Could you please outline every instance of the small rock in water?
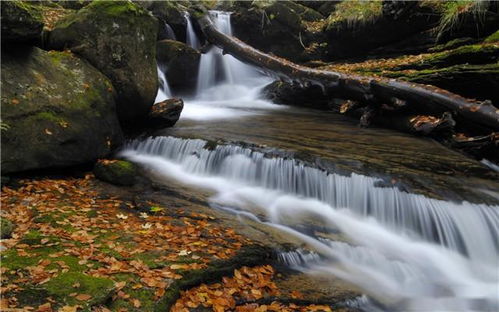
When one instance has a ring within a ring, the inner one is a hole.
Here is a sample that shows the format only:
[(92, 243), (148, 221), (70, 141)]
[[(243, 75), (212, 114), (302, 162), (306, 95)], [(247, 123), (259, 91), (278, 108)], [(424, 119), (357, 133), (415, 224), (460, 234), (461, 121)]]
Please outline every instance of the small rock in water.
[(127, 161), (119, 160), (99, 160), (94, 167), (93, 172), (97, 178), (103, 181), (108, 182), (112, 184), (119, 185), (129, 186), (134, 184), (136, 180), (137, 170), (136, 166), (132, 163)]
[(179, 118), (184, 105), (182, 99), (168, 99), (162, 102), (158, 103), (153, 106), (151, 111), (149, 115), (149, 119), (148, 123), (150, 127), (156, 128), (160, 128), (171, 127), (177, 122)]

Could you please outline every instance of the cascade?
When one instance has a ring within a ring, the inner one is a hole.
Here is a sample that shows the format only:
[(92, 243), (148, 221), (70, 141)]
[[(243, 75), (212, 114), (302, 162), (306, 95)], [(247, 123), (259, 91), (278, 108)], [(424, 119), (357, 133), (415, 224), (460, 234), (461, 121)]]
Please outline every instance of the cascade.
[(158, 103), (172, 97), (172, 94), (166, 78), (165, 71), (164, 72), (158, 64), (157, 69), (159, 86), (158, 87), (158, 91), (154, 103)]
[(186, 21), (186, 44), (195, 49), (199, 49), (201, 46), (198, 38), (195, 32), (190, 18), (190, 14), (188, 12), (184, 12), (184, 18)]
[[(206, 141), (168, 137), (157, 137), (130, 143), (121, 155), (163, 175), (179, 180), (186, 184), (211, 190), (215, 193), (211, 201), (238, 213), (247, 214), (302, 241), (313, 250), (312, 254), (295, 253), (280, 256), (291, 264), (300, 266), (304, 271), (325, 274), (331, 274), (356, 284), (369, 295), (386, 305), (400, 309), (424, 309), (429, 306), (441, 309), (473, 310), (478, 299), (481, 309), (494, 309), (499, 307), (495, 290), (499, 285), (498, 269), (499, 253), (499, 207), (466, 202), (456, 203), (403, 192), (395, 188), (375, 187), (379, 179), (352, 173), (349, 177), (326, 172), (292, 159), (266, 157), (264, 153), (233, 145), (220, 145), (215, 148), (205, 149)], [(303, 231), (302, 220), (318, 222), (322, 228), (340, 232), (348, 238), (348, 242), (330, 241), (308, 234), (314, 231)]]

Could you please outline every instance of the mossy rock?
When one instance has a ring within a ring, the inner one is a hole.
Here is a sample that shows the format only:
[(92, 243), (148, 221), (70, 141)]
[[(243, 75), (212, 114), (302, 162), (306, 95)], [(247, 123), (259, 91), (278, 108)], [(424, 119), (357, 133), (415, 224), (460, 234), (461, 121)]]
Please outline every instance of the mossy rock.
[(495, 32), (486, 38), (484, 41), (486, 43), (499, 42), (499, 30)]
[(2, 1), (1, 8), (1, 37), (2, 41), (8, 41), (30, 43), (35, 43), (40, 40), (43, 28), (42, 14), (41, 13), (40, 8), (26, 1)]
[(290, 1), (253, 1), (249, 7), (247, 3), (236, 1), (231, 10), (234, 12), (231, 17), (233, 31), (236, 37), (256, 48), (268, 53), (272, 53), (295, 62), (301, 62), (304, 58), (305, 49), (302, 43), (308, 35), (308, 31), (302, 22), (311, 19), (316, 19), (309, 14), (312, 10), (303, 6)]
[(6, 238), (10, 238), (13, 230), (14, 228), (14, 226), (10, 220), (0, 217), (0, 230), (1, 234), (0, 236), (2, 239)]
[[(78, 272), (67, 272), (53, 278), (43, 285), (43, 289), (51, 296), (59, 302), (62, 302), (67, 305), (82, 305), (87, 312), (92, 306), (104, 303), (112, 295), (114, 288), (114, 282), (110, 279), (94, 277)], [(88, 300), (80, 300), (75, 296), (70, 295), (75, 292), (79, 294), (83, 294), (91, 296)], [(79, 287), (75, 288), (74, 284), (79, 284)]]
[(110, 79), (117, 92), (117, 109), (119, 118), (124, 126), (131, 127), (136, 122), (146, 117), (148, 112), (154, 101), (157, 92), (158, 82), (155, 56), (156, 52), (156, 38), (158, 27), (158, 21), (148, 11), (132, 2), (128, 1), (99, 1), (94, 1), (77, 12), (60, 20), (48, 35), (47, 46), (52, 49), (59, 50), (70, 49), (88, 61)]
[(137, 174), (137, 170), (136, 166), (132, 163), (127, 161), (119, 160), (102, 160), (97, 162), (93, 170), (94, 173), (97, 178), (106, 182), (117, 185), (122, 185), (127, 186), (135, 184)]
[(157, 43), (157, 55), (158, 65), (166, 67), (166, 77), (170, 86), (174, 92), (178, 92), (183, 93), (195, 90), (197, 79), (197, 74), (201, 56), (200, 52), (179, 41), (169, 40), (162, 40)]
[(68, 52), (47, 52), (37, 48), (23, 48), (18, 50), (10, 47), (2, 53), (1, 75), (2, 91), (1, 100), (2, 122), (8, 125), (8, 129), (2, 132), (1, 148), (2, 152), (1, 166), (3, 173), (17, 172), (26, 170), (70, 166), (94, 161), (107, 155), (112, 149), (121, 145), (123, 137), (117, 118), (114, 97), (114, 88), (106, 77), (85, 61)]

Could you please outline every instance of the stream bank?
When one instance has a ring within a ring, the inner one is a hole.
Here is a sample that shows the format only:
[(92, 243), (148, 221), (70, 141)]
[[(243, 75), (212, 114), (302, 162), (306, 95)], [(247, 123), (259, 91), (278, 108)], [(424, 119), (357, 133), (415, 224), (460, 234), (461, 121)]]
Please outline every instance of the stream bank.
[[(280, 264), (277, 260), (276, 250), (291, 250), (297, 247), (294, 243), (270, 228), (258, 223), (243, 226), (228, 213), (208, 208), (205, 193), (193, 193), (172, 181), (168, 186), (142, 176), (133, 187), (117, 187), (95, 179), (90, 173), (82, 177), (58, 179), (51, 178), (14, 180), (10, 182), (14, 187), (4, 187), (2, 194), (3, 217), (14, 221), (15, 227), (10, 239), (2, 240), (2, 248), (10, 248), (2, 253), (2, 308), (33, 309), (40, 311), (164, 311), (172, 307), (172, 311), (181, 311), (182, 302), (192, 309), (197, 305), (192, 300), (176, 301), (185, 297), (184, 291), (199, 292), (195, 287), (220, 281), (226, 277), (245, 275), (243, 290), (232, 295), (233, 301), (218, 301), (216, 296), (196, 303), (216, 310), (230, 308), (243, 312), (247, 305), (253, 308), (269, 305), (290, 306), (289, 311), (313, 310), (328, 311), (332, 308), (341, 311), (356, 311), (343, 305), (359, 296), (358, 290), (336, 279), (307, 277)], [(264, 284), (251, 270), (263, 269)], [(323, 285), (321, 293), (315, 291), (318, 284)]]

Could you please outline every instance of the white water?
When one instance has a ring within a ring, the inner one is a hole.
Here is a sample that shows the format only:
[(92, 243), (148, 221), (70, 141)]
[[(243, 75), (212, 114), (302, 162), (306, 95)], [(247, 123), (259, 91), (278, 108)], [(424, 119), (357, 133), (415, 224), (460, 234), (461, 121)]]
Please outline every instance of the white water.
[(184, 17), (186, 21), (187, 26), (186, 29), (186, 44), (195, 49), (200, 49), (201, 45), (197, 36), (195, 32), (190, 18), (190, 14), (188, 12), (184, 12)]
[(167, 34), (167, 39), (174, 40), (176, 40), (176, 36), (173, 30), (169, 24), (165, 22), (164, 21), (164, 25), (166, 36)]
[[(222, 50), (212, 45), (209, 51), (201, 56), (198, 74), (198, 83), (195, 97), (185, 99), (185, 105), (180, 118), (198, 120), (207, 120), (231, 118), (238, 118), (250, 115), (258, 114), (260, 110), (271, 109), (281, 109), (282, 107), (260, 98), (260, 90), (273, 80), (261, 74), (254, 68), (239, 61), (230, 55), (223, 55)], [(210, 14), (217, 29), (226, 34), (233, 35), (230, 23), (230, 13), (211, 10)], [(187, 43), (194, 48), (199, 48), (200, 44), (192, 26), (190, 19), (186, 14), (187, 28)]]
[(158, 80), (159, 84), (157, 94), (154, 103), (158, 103), (172, 97), (172, 94), (166, 78), (165, 73), (161, 68), (159, 65), (157, 66)]
[[(499, 207), (467, 203), (453, 203), (402, 192), (394, 188), (379, 188), (374, 186), (378, 179), (355, 174), (348, 177), (323, 172), (295, 161), (278, 158), (267, 158), (261, 153), (235, 146), (218, 146), (212, 151), (203, 148), (206, 142), (201, 140), (187, 140), (168, 137), (158, 137), (133, 143), (123, 152), (123, 156), (148, 168), (157, 173), (196, 187), (212, 190), (215, 194), (211, 200), (215, 203), (260, 219), (303, 242), (324, 259), (301, 267), (306, 272), (322, 274), (332, 274), (358, 285), (361, 289), (387, 307), (398, 310), (467, 311), (495, 311), (499, 306), (497, 295), (499, 287)], [(328, 241), (304, 234), (296, 229), (310, 226), (302, 220), (318, 221), (322, 229), (339, 230), (351, 244)]]

